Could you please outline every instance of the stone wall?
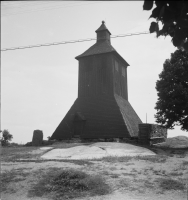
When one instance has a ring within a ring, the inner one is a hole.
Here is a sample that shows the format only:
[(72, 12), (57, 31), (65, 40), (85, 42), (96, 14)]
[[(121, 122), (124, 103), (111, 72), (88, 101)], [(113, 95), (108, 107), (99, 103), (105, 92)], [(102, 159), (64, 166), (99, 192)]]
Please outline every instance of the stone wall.
[(142, 123), (144, 124), (139, 124), (139, 128), (138, 141), (140, 144), (146, 145), (157, 144), (155, 143), (165, 142), (165, 141), (167, 137), (167, 129), (159, 125), (153, 124), (146, 124)]
[(159, 125), (153, 124), (151, 124), (151, 129), (150, 138), (155, 137), (162, 137), (167, 138), (167, 129)]

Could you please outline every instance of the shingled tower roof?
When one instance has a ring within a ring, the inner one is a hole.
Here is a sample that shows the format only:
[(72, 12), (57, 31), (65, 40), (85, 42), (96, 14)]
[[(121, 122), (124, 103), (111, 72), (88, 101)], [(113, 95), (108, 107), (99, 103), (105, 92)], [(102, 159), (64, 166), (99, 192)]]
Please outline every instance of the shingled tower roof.
[(106, 26), (104, 21), (102, 21), (102, 23), (100, 27), (95, 31), (96, 33), (102, 31), (107, 30), (105, 31), (109, 31), (107, 32), (111, 35), (110, 31), (108, 30)]
[(75, 58), (78, 60), (83, 57), (99, 54), (108, 53), (113, 53), (117, 55), (120, 59), (121, 60), (127, 65), (125, 66), (129, 66), (129, 64), (119, 55), (115, 49), (111, 44), (110, 37), (111, 33), (110, 32), (106, 26), (104, 21), (102, 21), (102, 23), (100, 27), (95, 31), (97, 34), (97, 38), (96, 43), (83, 53)]

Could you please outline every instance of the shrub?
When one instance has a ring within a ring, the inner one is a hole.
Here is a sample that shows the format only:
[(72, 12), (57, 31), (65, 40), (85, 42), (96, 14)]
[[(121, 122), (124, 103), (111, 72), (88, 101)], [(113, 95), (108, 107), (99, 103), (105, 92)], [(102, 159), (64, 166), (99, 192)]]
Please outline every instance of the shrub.
[(184, 190), (185, 188), (185, 184), (179, 181), (172, 179), (168, 178), (170, 179), (166, 179), (160, 178), (162, 179), (158, 179), (159, 185), (159, 187), (163, 189), (164, 190)]
[(2, 146), (8, 146), (9, 142), (10, 141), (11, 141), (13, 137), (9, 132), (9, 131), (5, 129), (5, 130), (2, 131), (2, 135), (1, 142)]
[(32, 146), (32, 142), (28, 142), (24, 145), (27, 146)]
[(69, 198), (82, 197), (88, 195), (92, 196), (97, 195), (103, 195), (109, 193), (110, 191), (109, 187), (100, 176), (92, 176), (85, 173), (81, 171), (71, 170), (63, 170), (56, 168), (51, 168), (36, 185), (34, 185), (32, 189), (29, 192), (29, 197), (33, 197), (36, 196), (41, 197), (45, 195), (50, 196), (54, 199), (58, 200), (59, 199), (65, 199)]
[(143, 160), (155, 163), (165, 163), (167, 159), (167, 157), (162, 155), (156, 155), (152, 156), (148, 155), (150, 156), (136, 156), (135, 159), (139, 160)]
[(50, 145), (54, 143), (53, 141), (49, 140), (43, 140), (42, 143), (42, 145)]
[(18, 144), (18, 143), (15, 143), (13, 142), (9, 144), (10, 147), (14, 147), (23, 146)]

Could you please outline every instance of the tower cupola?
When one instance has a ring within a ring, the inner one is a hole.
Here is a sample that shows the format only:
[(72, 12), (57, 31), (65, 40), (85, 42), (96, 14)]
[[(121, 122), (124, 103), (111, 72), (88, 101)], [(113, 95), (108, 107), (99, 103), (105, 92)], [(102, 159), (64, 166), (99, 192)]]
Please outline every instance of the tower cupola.
[(97, 44), (99, 42), (108, 41), (110, 44), (110, 37), (111, 33), (110, 32), (107, 28), (104, 21), (102, 21), (102, 23), (100, 27), (95, 31), (97, 34)]

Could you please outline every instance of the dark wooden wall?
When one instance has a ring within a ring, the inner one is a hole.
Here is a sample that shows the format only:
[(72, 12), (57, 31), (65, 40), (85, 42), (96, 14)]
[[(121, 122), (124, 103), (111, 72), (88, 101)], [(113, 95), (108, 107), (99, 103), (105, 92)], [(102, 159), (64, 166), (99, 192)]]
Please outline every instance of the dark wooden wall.
[(85, 57), (80, 59), (79, 64), (79, 74), (78, 93), (78, 97), (86, 97), (91, 96), (89, 97), (100, 96), (113, 95), (113, 87), (112, 66), (112, 58), (108, 55), (110, 54), (104, 54), (100, 55), (96, 55)]
[(128, 95), (127, 78), (127, 66), (126, 66), (119, 60), (118, 59), (118, 58), (114, 56), (113, 59), (113, 72), (114, 76), (113, 74), (114, 86), (114, 93), (115, 93), (120, 96), (126, 100), (128, 100)]
[[(112, 53), (104, 53), (85, 57), (79, 59), (79, 72), (78, 93), (78, 97), (70, 109), (53, 134), (51, 139), (62, 139), (69, 138), (73, 137), (75, 131), (74, 122), (74, 118), (76, 113), (80, 113), (85, 118), (83, 130), (82, 129), (82, 125), (76, 129), (83, 131), (79, 134), (81, 138), (129, 138), (133, 136), (138, 135), (138, 123), (142, 123), (141, 121), (134, 111), (134, 110), (128, 102), (127, 85), (127, 68), (126, 64), (122, 62)], [(117, 94), (121, 98), (116, 97)], [(78, 121), (75, 123), (79, 123)]]
[(127, 76), (127, 66), (126, 66), (116, 57), (111, 54), (103, 54), (101, 55), (95, 55), (82, 58), (79, 62), (79, 74), (78, 93), (78, 97), (89, 96), (108, 95), (112, 95), (115, 93), (120, 96), (126, 100), (128, 100)]
[(126, 126), (119, 108), (114, 97), (106, 99), (105, 97), (89, 98), (91, 97), (83, 97), (77, 99), (56, 130), (55, 133), (52, 138), (71, 138), (74, 134), (74, 130), (72, 118), (71, 116), (74, 116), (76, 112), (81, 112), (85, 118), (86, 120), (84, 128), (82, 134), (79, 136), (82, 138), (121, 138), (130, 137), (130, 135), (128, 131)]

